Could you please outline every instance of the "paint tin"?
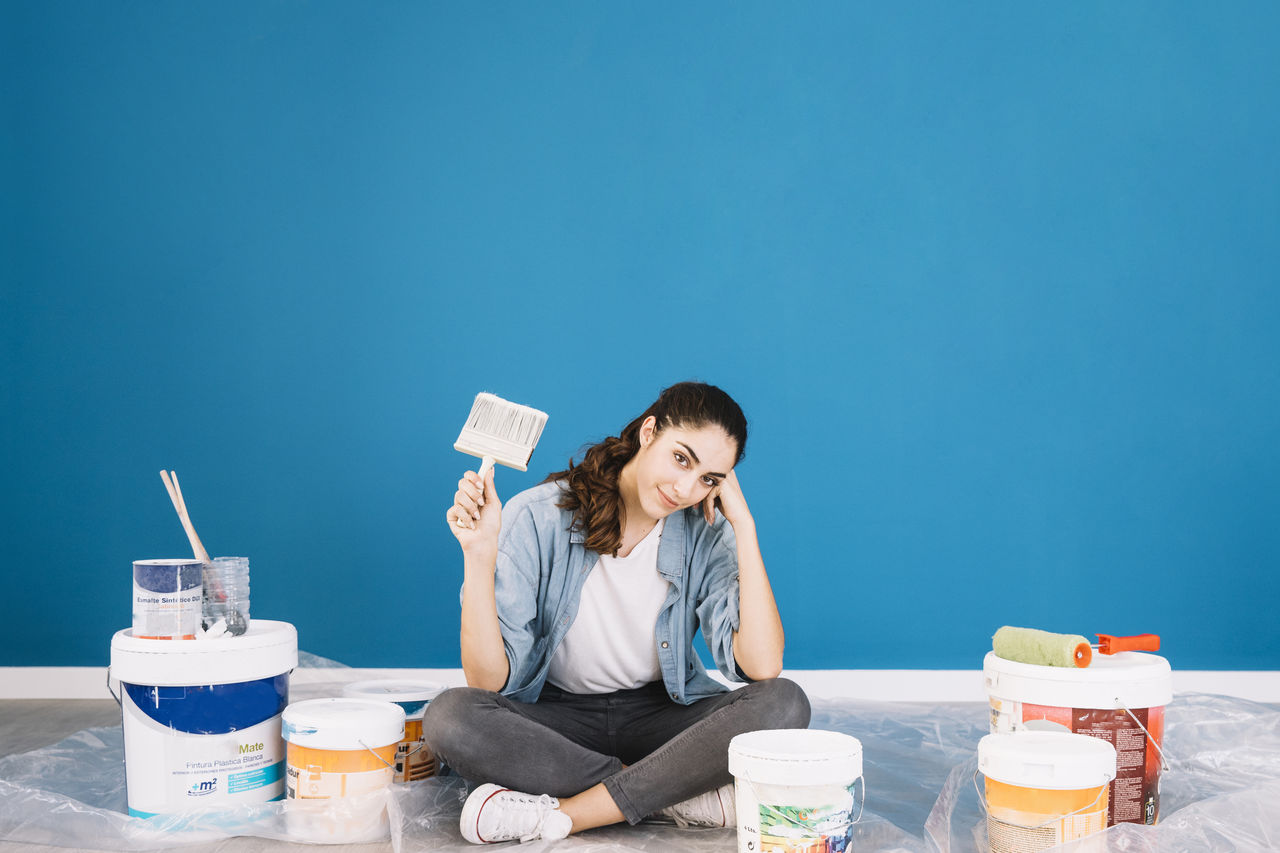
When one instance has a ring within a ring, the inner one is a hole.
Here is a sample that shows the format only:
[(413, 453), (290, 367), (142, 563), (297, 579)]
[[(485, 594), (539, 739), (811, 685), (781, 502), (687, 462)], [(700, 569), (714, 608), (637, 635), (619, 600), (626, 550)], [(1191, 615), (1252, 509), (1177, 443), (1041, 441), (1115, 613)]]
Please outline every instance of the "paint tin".
[(1116, 749), (1104, 740), (1065, 732), (1027, 731), (986, 735), (978, 745), (978, 771), (984, 774), (989, 853), (1034, 853), (1099, 832), (1107, 827), (1108, 786), (1116, 777)]
[(382, 840), (390, 835), (385, 798), (394, 775), (394, 759), (405, 730), (405, 710), (392, 702), (355, 698), (326, 698), (293, 703), (286, 708), (282, 720), (283, 737), (286, 742), (286, 815), (289, 834), (299, 840), (317, 843), (364, 843)]
[(1109, 791), (1108, 827), (1119, 823), (1154, 824), (1158, 820), (1164, 708), (1172, 700), (1172, 677), (1168, 661), (1157, 655), (1127, 651), (1112, 655), (1095, 655), (1089, 668), (1043, 666), (1005, 660), (990, 652), (984, 658), (984, 678), (991, 710), (990, 730), (994, 733), (1025, 731), (1057, 731), (1088, 735), (1111, 743), (1117, 754), (1117, 769)]
[(190, 559), (148, 559), (133, 562), (133, 588), (132, 637), (140, 639), (194, 639), (201, 626), (202, 594), (202, 562)]
[(728, 768), (734, 777), (737, 818), (737, 850), (741, 853), (761, 853), (765, 851), (847, 851), (852, 843), (853, 827), (861, 817), (861, 805), (855, 817), (855, 785), (862, 776), (862, 745), (856, 738), (838, 732), (810, 729), (758, 730), (733, 737), (728, 748)]
[(280, 720), (288, 701), (288, 675), (297, 665), (297, 632), (291, 624), (257, 619), (246, 635), (214, 641), (160, 643), (135, 636), (131, 629), (117, 632), (112, 639), (109, 678), (119, 682), (123, 724), (128, 814), (141, 817), (177, 814), (209, 806), (281, 800), (284, 792), (284, 748)]
[(387, 679), (356, 682), (346, 685), (343, 690), (343, 696), (393, 702), (403, 708), (406, 715), (404, 736), (398, 746), (395, 757), (393, 781), (397, 783), (416, 781), (436, 775), (436, 761), (423, 739), (423, 718), (428, 703), (446, 689), (445, 685), (426, 682)]

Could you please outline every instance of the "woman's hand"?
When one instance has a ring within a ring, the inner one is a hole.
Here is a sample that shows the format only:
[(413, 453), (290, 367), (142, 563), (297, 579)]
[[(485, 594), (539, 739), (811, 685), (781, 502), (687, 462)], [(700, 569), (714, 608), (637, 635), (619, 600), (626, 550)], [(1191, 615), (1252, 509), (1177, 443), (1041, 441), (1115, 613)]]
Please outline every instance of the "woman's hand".
[(453, 504), (445, 514), (450, 529), (458, 540), (464, 553), (496, 552), (499, 532), (501, 528), (501, 503), (497, 495), (494, 483), (494, 473), (491, 467), (482, 483), (476, 472), (467, 471), (459, 482)]
[(737, 532), (741, 525), (749, 525), (754, 523), (735, 472), (731, 470), (718, 486), (708, 494), (702, 505), (705, 518), (709, 524), (714, 522), (715, 510), (717, 506)]

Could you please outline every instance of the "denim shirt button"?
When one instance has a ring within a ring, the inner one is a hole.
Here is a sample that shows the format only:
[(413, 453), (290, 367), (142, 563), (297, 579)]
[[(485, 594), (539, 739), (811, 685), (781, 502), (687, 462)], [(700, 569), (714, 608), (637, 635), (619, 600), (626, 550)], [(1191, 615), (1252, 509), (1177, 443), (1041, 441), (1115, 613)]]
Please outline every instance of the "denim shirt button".
[(665, 641), (661, 643), (661, 647), (664, 649), (669, 648), (669, 643)]

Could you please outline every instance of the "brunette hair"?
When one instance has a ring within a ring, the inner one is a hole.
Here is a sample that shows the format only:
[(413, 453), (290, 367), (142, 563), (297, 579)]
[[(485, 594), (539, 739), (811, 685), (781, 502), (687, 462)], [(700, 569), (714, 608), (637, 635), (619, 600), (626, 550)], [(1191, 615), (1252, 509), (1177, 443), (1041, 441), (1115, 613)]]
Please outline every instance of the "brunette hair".
[(669, 427), (696, 429), (711, 425), (721, 426), (737, 446), (735, 465), (744, 457), (747, 437), (747, 422), (741, 408), (728, 394), (716, 386), (695, 382), (681, 382), (664, 390), (653, 404), (624, 428), (619, 436), (608, 438), (586, 449), (581, 463), (575, 465), (571, 457), (568, 469), (548, 475), (545, 482), (564, 481), (565, 491), (557, 506), (574, 512), (574, 528), (584, 534), (586, 547), (600, 554), (616, 555), (622, 543), (623, 505), (617, 482), (621, 471), (640, 449), (640, 427), (650, 415), (656, 418), (656, 434)]

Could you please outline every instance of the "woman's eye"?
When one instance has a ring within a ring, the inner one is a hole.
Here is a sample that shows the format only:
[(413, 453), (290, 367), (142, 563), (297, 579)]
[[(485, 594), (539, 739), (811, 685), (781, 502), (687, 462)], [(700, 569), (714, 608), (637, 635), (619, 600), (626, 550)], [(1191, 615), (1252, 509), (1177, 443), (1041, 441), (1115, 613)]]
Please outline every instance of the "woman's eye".
[(687, 467), (688, 463), (688, 459), (682, 453), (676, 452), (674, 455), (677, 462), (679, 464), (683, 467)]
[(713, 478), (709, 477), (703, 477), (702, 480), (704, 484), (708, 486), (713, 488), (717, 485), (717, 481)]

